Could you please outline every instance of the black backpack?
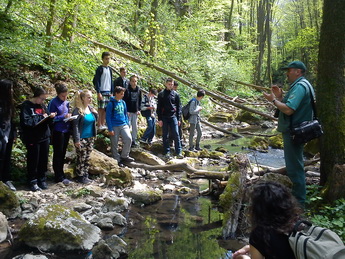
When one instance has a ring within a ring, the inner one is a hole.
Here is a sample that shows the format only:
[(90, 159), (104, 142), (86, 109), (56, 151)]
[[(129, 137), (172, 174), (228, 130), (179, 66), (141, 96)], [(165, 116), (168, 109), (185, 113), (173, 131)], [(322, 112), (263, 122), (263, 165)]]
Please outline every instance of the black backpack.
[[(289, 237), (289, 242), (292, 249), (295, 255), (296, 259), (345, 259), (345, 247), (342, 241), (338, 235), (334, 232), (329, 229), (316, 226), (311, 224), (313, 223), (303, 220), (297, 222), (292, 232)], [(304, 229), (300, 230), (301, 223), (305, 225)]]
[(186, 105), (182, 107), (182, 114), (183, 118), (185, 121), (189, 119), (190, 118), (190, 114), (189, 109), (190, 111), (190, 106), (191, 102), (195, 99), (194, 98), (190, 100)]

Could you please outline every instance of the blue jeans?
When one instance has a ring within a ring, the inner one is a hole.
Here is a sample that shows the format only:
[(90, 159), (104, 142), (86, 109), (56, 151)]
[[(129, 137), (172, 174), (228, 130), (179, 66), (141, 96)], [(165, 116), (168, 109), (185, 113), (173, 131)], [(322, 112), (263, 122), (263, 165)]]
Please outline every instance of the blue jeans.
[(170, 128), (174, 141), (175, 147), (175, 151), (177, 155), (181, 154), (181, 145), (180, 138), (178, 130), (178, 122), (176, 117), (175, 116), (173, 117), (164, 117), (162, 118), (163, 126), (163, 141), (164, 153), (166, 154), (170, 152), (169, 135), (169, 128)]
[(147, 123), (147, 128), (142, 137), (143, 140), (148, 140), (148, 143), (151, 143), (153, 138), (155, 135), (156, 131), (156, 127), (155, 122), (156, 122), (155, 118), (151, 117), (146, 117)]

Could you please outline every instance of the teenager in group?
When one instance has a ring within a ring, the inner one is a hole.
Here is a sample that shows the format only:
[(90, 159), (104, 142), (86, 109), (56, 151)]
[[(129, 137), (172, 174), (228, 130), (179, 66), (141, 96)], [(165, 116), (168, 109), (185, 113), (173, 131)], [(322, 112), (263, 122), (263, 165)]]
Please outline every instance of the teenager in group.
[(138, 116), (140, 113), (141, 104), (142, 100), (141, 91), (140, 87), (137, 85), (138, 81), (138, 77), (136, 75), (132, 75), (129, 80), (129, 85), (125, 92), (123, 99), (126, 103), (129, 120), (129, 124), (131, 128), (132, 132), (131, 131), (132, 141), (132, 147), (133, 147), (137, 146), (136, 139), (137, 139), (138, 125), (137, 127)]
[(181, 107), (179, 94), (173, 90), (174, 80), (171, 78), (167, 78), (165, 82), (165, 89), (158, 94), (157, 110), (158, 122), (159, 126), (163, 128), (163, 141), (164, 153), (167, 159), (171, 157), (170, 148), (168, 136), (169, 134), (169, 127), (174, 139), (175, 148), (175, 152), (178, 158), (183, 158), (180, 138), (178, 130), (178, 126), (180, 125)]
[(12, 81), (8, 80), (0, 80), (0, 181), (7, 185), (11, 190), (16, 191), (16, 189), (13, 184), (11, 180), (10, 173), (10, 169), (11, 153), (14, 139), (15, 129), (12, 120), (14, 115), (13, 94), (13, 85)]
[(289, 189), (279, 183), (271, 182), (262, 182), (255, 185), (254, 186), (251, 192), (251, 199), (249, 212), (251, 224), (253, 229), (250, 235), (249, 244), (233, 254), (233, 259), (244, 259), (248, 258), (255, 259), (269, 259), (273, 258), (286, 259), (294, 259), (295, 257), (293, 252), (289, 244), (288, 238), (295, 224), (299, 219), (302, 212), (297, 201)]
[(55, 182), (61, 182), (66, 185), (70, 184), (70, 182), (65, 176), (63, 168), (64, 166), (64, 161), (69, 140), (70, 136), (71, 123), (67, 119), (71, 117), (70, 108), (70, 104), (67, 100), (68, 90), (67, 86), (63, 83), (55, 83), (55, 88), (57, 96), (51, 100), (48, 107), (50, 112), (56, 113), (53, 123), (52, 139), (53, 151), (53, 168), (55, 176)]
[(74, 109), (72, 113), (72, 116), (78, 115), (78, 117), (72, 121), (73, 131), (73, 139), (76, 150), (77, 157), (76, 166), (77, 181), (84, 184), (88, 184), (92, 182), (88, 177), (90, 155), (92, 151), (95, 137), (97, 133), (96, 120), (97, 122), (98, 115), (97, 111), (91, 106), (92, 100), (92, 95), (91, 91), (87, 90), (77, 91), (75, 95), (74, 104)]
[(50, 113), (44, 103), (46, 99), (47, 95), (46, 91), (42, 88), (36, 88), (32, 98), (23, 102), (21, 105), (20, 121), (23, 137), (22, 139), (27, 149), (27, 172), (31, 191), (39, 191), (42, 189), (47, 189), (46, 176), (48, 160), (50, 136), (51, 134), (49, 125), (52, 121), (56, 114), (57, 113)]
[(157, 107), (156, 101), (155, 98), (157, 95), (157, 90), (153, 88), (150, 88), (148, 94), (143, 96), (145, 97), (142, 99), (141, 108), (141, 112), (142, 116), (146, 118), (147, 123), (147, 127), (141, 139), (140, 138), (140, 142), (144, 143), (151, 144), (152, 141), (155, 135), (156, 130), (156, 126), (155, 111)]
[(127, 72), (126, 68), (122, 67), (118, 70), (120, 71), (120, 76), (114, 80), (114, 87), (116, 86), (120, 86), (126, 89), (127, 89), (129, 84), (129, 80), (126, 78)]
[[(183, 141), (183, 132), (182, 127), (183, 129), (183, 122), (182, 117), (181, 115), (179, 121), (178, 125), (178, 129), (181, 145), (182, 148), (183, 146), (184, 148), (185, 144)], [(169, 144), (172, 145), (174, 140), (174, 136), (170, 129), (169, 130)], [(178, 92), (178, 86), (179, 86), (178, 82), (174, 80), (173, 86), (173, 90), (177, 92)], [(182, 108), (179, 109), (182, 111)]]
[(98, 127), (101, 131), (107, 128), (105, 124), (105, 110), (108, 103), (112, 94), (114, 89), (112, 77), (112, 71), (109, 65), (111, 56), (109, 52), (102, 52), (102, 64), (96, 70), (93, 83), (94, 83), (95, 89), (97, 93), (98, 107), (98, 112), (99, 116), (98, 121)]
[[(202, 109), (200, 105), (200, 101), (202, 100), (205, 95), (205, 91), (201, 89), (197, 91), (197, 97), (192, 99), (190, 105), (189, 110), (190, 116), (188, 120), (190, 124), (189, 135), (189, 150), (192, 151), (197, 151), (201, 150), (200, 146), (200, 142), (202, 134), (200, 122), (200, 114), (199, 114)], [(197, 131), (196, 143), (194, 147), (193, 141), (195, 130), (196, 129)]]
[[(107, 107), (106, 114), (106, 119), (108, 127), (109, 134), (111, 141), (111, 147), (113, 158), (117, 160), (119, 163), (126, 162), (132, 162), (135, 160), (129, 156), (132, 140), (132, 139), (129, 127), (129, 122), (126, 104), (123, 100), (124, 94), (126, 89), (120, 86), (116, 86), (114, 92), (114, 97), (111, 97), (110, 101)], [(118, 142), (121, 135), (122, 141), (122, 151), (120, 156), (118, 152)]]

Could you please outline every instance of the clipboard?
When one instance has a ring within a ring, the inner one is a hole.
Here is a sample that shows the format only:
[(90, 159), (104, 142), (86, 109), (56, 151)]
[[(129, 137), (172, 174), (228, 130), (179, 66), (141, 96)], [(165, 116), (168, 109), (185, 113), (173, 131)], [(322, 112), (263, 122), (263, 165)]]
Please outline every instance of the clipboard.
[(34, 127), (41, 125), (49, 121), (50, 120), (54, 119), (52, 118), (51, 118), (48, 116), (46, 117), (37, 123)]

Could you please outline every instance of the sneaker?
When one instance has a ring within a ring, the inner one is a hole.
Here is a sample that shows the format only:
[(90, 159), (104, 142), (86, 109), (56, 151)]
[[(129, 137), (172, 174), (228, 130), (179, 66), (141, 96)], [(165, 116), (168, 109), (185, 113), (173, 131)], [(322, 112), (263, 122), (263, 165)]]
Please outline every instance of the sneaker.
[(134, 140), (131, 145), (131, 148), (135, 148), (139, 146), (138, 145)]
[(92, 182), (91, 178), (90, 180), (87, 176), (78, 176), (77, 180), (79, 183), (86, 184), (90, 184)]
[(148, 144), (148, 140), (140, 139), (139, 138), (139, 142), (144, 144)]
[(169, 153), (167, 153), (163, 156), (167, 159), (170, 159), (171, 158), (171, 154)]
[(30, 189), (32, 192), (41, 191), (43, 190), (36, 184), (38, 183), (33, 183), (31, 184), (30, 185)]
[(64, 185), (68, 185), (71, 184), (71, 181), (65, 178), (62, 182)]
[(198, 146), (194, 148), (198, 151), (201, 151), (203, 149)]
[(121, 158), (121, 162), (127, 162), (128, 163), (133, 162), (136, 160), (134, 158), (127, 156), (129, 157)]
[(10, 190), (15, 191), (16, 191), (16, 189), (12, 183), (11, 181), (6, 181), (5, 184)]
[(192, 152), (197, 152), (197, 150), (193, 147), (188, 149), (188, 150)]
[(183, 159), (185, 157), (181, 154), (178, 154), (177, 157), (177, 159)]
[(42, 190), (48, 189), (48, 185), (47, 185), (46, 181), (40, 181), (39, 180), (38, 185)]

